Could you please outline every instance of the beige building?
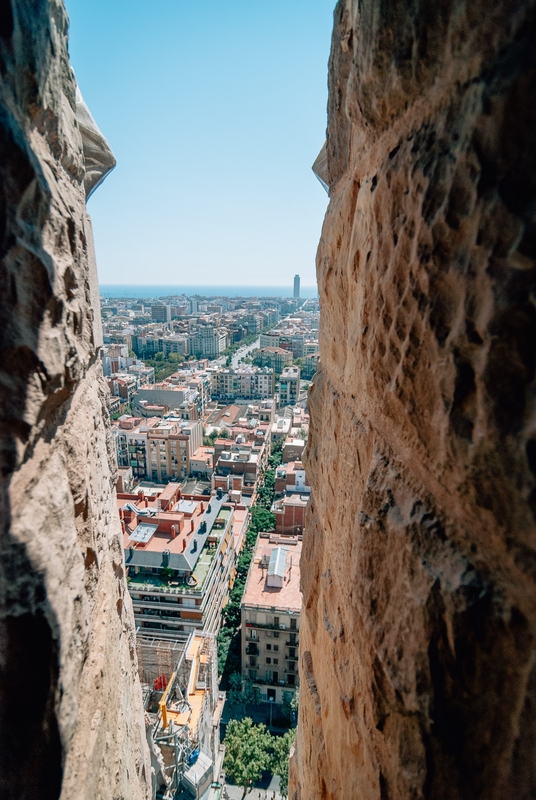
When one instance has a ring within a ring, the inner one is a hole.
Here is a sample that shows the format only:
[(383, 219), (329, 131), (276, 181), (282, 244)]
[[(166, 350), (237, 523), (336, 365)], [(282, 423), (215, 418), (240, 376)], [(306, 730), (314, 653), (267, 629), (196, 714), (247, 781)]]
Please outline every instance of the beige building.
[(287, 405), (295, 405), (299, 398), (300, 388), (300, 369), (296, 367), (288, 367), (283, 370), (281, 374), (280, 383), (279, 402), (280, 406)]
[(263, 367), (248, 367), (232, 369), (218, 369), (211, 373), (212, 389), (212, 397), (221, 400), (229, 401), (237, 399), (256, 400), (268, 399), (274, 397), (275, 383), (275, 374), (273, 368)]
[(265, 347), (260, 349), (255, 357), (255, 363), (261, 366), (265, 366), (272, 367), (277, 374), (281, 374), (284, 368), (292, 365), (293, 358), (292, 353), (288, 350), (276, 347)]
[(260, 691), (261, 699), (281, 703), (290, 695), (295, 692), (299, 682), (298, 673), (298, 659), (300, 616), (302, 597), (300, 589), (300, 571), (299, 567), (302, 545), (301, 539), (287, 540), (273, 537), (269, 539), (259, 538), (252, 561), (241, 605), (242, 637), (242, 672)]
[(151, 428), (148, 434), (148, 444), (149, 456), (147, 468), (147, 475), (151, 480), (161, 483), (170, 480), (183, 480), (192, 473), (192, 459), (202, 445), (202, 424), (200, 420), (184, 420), (179, 417), (170, 416), (161, 420)]

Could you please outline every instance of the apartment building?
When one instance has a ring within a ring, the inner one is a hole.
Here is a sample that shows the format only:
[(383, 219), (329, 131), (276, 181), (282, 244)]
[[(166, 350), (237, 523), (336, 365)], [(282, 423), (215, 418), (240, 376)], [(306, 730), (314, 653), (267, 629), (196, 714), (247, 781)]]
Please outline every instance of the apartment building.
[(259, 400), (273, 397), (275, 390), (275, 373), (273, 369), (268, 367), (245, 367), (234, 369), (216, 369), (211, 373), (212, 397), (219, 400), (228, 401), (239, 399), (250, 400)]
[(243, 325), (247, 328), (249, 334), (255, 334), (260, 333), (265, 325), (265, 319), (262, 314), (256, 313), (252, 313), (254, 314), (249, 314), (243, 317), (241, 321)]
[(168, 405), (170, 409), (179, 408), (183, 401), (191, 399), (191, 392), (188, 391), (188, 387), (174, 385), (168, 382), (162, 382), (140, 388), (133, 399), (133, 409), (135, 409), (143, 403), (162, 405)]
[(300, 390), (300, 384), (301, 376), (300, 369), (296, 367), (287, 367), (282, 371), (280, 379), (279, 404), (282, 406), (285, 405), (295, 405), (299, 398)]
[(268, 347), (274, 347), (279, 348), (279, 344), (280, 338), (278, 333), (274, 331), (269, 331), (260, 335), (259, 345), (261, 348)]
[(199, 416), (203, 415), (208, 404), (211, 400), (211, 380), (210, 375), (206, 370), (207, 361), (195, 362), (192, 367), (188, 366), (192, 362), (188, 362), (180, 366), (176, 373), (168, 378), (167, 382), (181, 389), (186, 389), (192, 393), (187, 395), (188, 402), (193, 402), (197, 404)]
[(136, 361), (127, 368), (128, 373), (137, 377), (139, 386), (142, 386), (155, 383), (155, 368), (146, 366), (142, 361)]
[(150, 480), (160, 483), (172, 480), (183, 480), (192, 473), (192, 459), (202, 445), (202, 423), (198, 420), (185, 420), (175, 415), (167, 415), (164, 419), (160, 419), (148, 432), (149, 461), (147, 467), (147, 476)]
[(293, 357), (291, 351), (276, 347), (264, 347), (259, 349), (254, 358), (254, 362), (259, 366), (267, 366), (273, 368), (277, 374), (281, 374), (285, 368), (291, 366), (293, 361)]
[(276, 495), (271, 510), (276, 516), (276, 533), (287, 536), (298, 536), (302, 534), (304, 529), (306, 511), (311, 491), (311, 487), (307, 483), (306, 474), (301, 461), (297, 460), (292, 462), (282, 464), (276, 469), (274, 490)]
[(135, 494), (117, 494), (117, 500), (122, 526), (128, 589), (132, 599), (138, 634), (166, 639), (186, 639), (195, 629), (217, 633), (223, 608), (234, 580), (237, 557), (243, 545), (248, 519), (247, 507), (228, 504), (224, 495), (201, 500), (183, 498), (179, 483), (170, 483), (162, 490), (145, 490)]
[(260, 536), (255, 549), (241, 605), (242, 639), (242, 669), (244, 677), (250, 679), (260, 692), (261, 699), (280, 703), (284, 702), (286, 693), (294, 693), (299, 684), (298, 669), (298, 658), (301, 600), (299, 567), (302, 545), (300, 540), (282, 543), (278, 537), (264, 538)]
[(111, 376), (106, 380), (112, 397), (119, 397), (121, 403), (126, 404), (131, 403), (139, 385), (139, 377), (133, 374), (123, 373), (119, 373)]
[(127, 345), (111, 344), (102, 346), (100, 353), (102, 365), (103, 373), (105, 377), (127, 370), (129, 364), (133, 363), (133, 359), (129, 359)]
[(152, 334), (143, 335), (139, 334), (132, 337), (132, 347), (134, 351), (138, 356), (147, 358), (152, 357), (159, 352), (163, 352), (166, 356), (170, 353), (177, 353), (186, 356), (189, 354), (189, 337), (185, 334), (174, 334), (167, 336)]
[(144, 419), (123, 414), (112, 426), (114, 436), (119, 467), (131, 467), (134, 479), (139, 480), (147, 477), (148, 471), (148, 434), (152, 426), (158, 422), (158, 418)]
[(212, 358), (219, 356), (228, 345), (229, 339), (227, 330), (223, 328), (216, 328), (212, 326), (198, 326), (191, 334), (189, 338), (189, 350), (191, 354)]
[[(319, 352), (314, 352), (310, 354), (305, 356), (303, 360), (302, 367), (302, 374), (305, 379), (311, 379), (317, 371), (320, 358)], [(318, 344), (316, 343), (316, 344), (318, 348)]]
[(186, 420), (175, 414), (166, 414), (165, 418), (154, 416), (146, 418), (124, 415), (112, 426), (115, 442), (119, 467), (131, 467), (135, 479), (148, 479), (155, 482), (164, 483), (171, 480), (181, 480), (189, 476), (193, 470), (193, 462), (195, 455), (202, 446), (202, 423), (198, 420)]
[(151, 320), (158, 322), (171, 322), (171, 305), (156, 304), (151, 306)]

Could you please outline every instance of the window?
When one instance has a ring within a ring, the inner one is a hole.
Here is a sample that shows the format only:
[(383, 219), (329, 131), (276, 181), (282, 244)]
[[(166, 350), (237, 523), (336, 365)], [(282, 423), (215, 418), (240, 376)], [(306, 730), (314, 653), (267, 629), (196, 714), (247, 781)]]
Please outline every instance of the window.
[(274, 658), (273, 660), (273, 664), (276, 665), (278, 664), (278, 658)]
[(280, 618), (278, 617), (274, 617), (274, 623), (273, 623), (275, 627), (279, 627), (280, 622), (279, 621)]
[(279, 631), (274, 631), (273, 634), (274, 638), (279, 638), (280, 634)]
[(265, 633), (265, 635), (267, 638), (271, 638), (272, 636), (272, 631), (267, 630)]
[(250, 656), (250, 662), (249, 660), (250, 666), (255, 667), (256, 665), (256, 659), (254, 656)]
[(292, 645), (296, 645), (297, 643), (296, 639), (296, 635), (295, 633), (291, 633), (290, 636), (289, 644)]
[(249, 672), (249, 676), (250, 680), (256, 680), (257, 671), (253, 669), (250, 669)]
[(290, 686), (294, 686), (295, 684), (295, 676), (291, 674), (290, 673), (287, 677), (289, 687)]
[(266, 664), (271, 664), (272, 662), (270, 657), (267, 657), (266, 660)]
[(292, 630), (296, 630), (297, 628), (297, 621), (295, 618), (291, 618), (290, 623), (290, 629)]
[(296, 651), (294, 647), (290, 647), (289, 650), (289, 658), (295, 658), (296, 656)]
[(279, 651), (279, 645), (274, 645), (274, 651)]
[(271, 650), (272, 649), (272, 645), (268, 643), (267, 645), (266, 643), (266, 648), (267, 650)]

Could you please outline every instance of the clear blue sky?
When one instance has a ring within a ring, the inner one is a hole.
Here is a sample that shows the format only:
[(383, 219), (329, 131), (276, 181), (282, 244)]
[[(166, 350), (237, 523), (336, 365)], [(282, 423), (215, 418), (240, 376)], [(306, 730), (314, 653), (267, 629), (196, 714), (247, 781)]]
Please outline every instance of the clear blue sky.
[(284, 285), (298, 272), (303, 286), (315, 284), (314, 258), (328, 197), (310, 169), (326, 135), (327, 65), (335, 0), (99, 0), (65, 0), (70, 17), (70, 52), (80, 89), (117, 158), (118, 166), (87, 203), (94, 223), (100, 283)]

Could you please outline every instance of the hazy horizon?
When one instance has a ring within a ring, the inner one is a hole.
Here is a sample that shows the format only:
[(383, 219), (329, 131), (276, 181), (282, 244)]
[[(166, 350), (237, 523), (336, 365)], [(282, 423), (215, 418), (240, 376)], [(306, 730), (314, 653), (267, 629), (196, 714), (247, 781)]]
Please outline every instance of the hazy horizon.
[[(290, 298), (293, 294), (293, 287), (286, 284), (282, 285), (222, 284), (148, 284), (107, 283), (99, 282), (100, 295), (107, 297), (132, 297), (141, 298), (189, 295), (244, 297), (256, 296), (263, 297), (281, 297)], [(300, 299), (313, 299), (318, 295), (317, 285), (300, 285)]]

